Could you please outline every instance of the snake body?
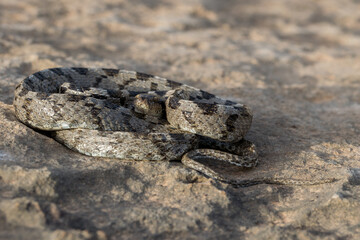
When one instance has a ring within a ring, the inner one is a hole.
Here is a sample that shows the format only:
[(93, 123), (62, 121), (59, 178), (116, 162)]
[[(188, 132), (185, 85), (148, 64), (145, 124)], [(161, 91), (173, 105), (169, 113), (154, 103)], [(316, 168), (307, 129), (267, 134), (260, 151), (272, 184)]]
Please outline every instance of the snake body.
[(252, 111), (245, 105), (220, 98), (212, 94), (185, 84), (148, 74), (124, 70), (100, 68), (53, 68), (37, 72), (24, 79), (15, 89), (14, 105), (16, 117), (25, 124), (35, 129), (50, 131), (52, 137), (71, 149), (87, 155), (123, 159), (146, 160), (181, 160), (183, 164), (213, 178), (239, 186), (248, 186), (258, 184), (312, 185), (335, 182), (336, 178), (304, 180), (264, 177), (243, 180), (238, 178), (239, 170), (243, 170), (256, 166), (258, 156), (253, 143), (243, 139), (252, 122)]
[(257, 154), (253, 144), (243, 139), (251, 124), (252, 114), (249, 108), (242, 104), (220, 98), (207, 92), (190, 86), (153, 75), (126, 70), (95, 68), (53, 68), (40, 71), (29, 76), (20, 83), (15, 90), (14, 106), (16, 116), (20, 121), (33, 128), (46, 131), (51, 131), (54, 138), (68, 147), (86, 155), (139, 160), (178, 160), (182, 158), (184, 164), (213, 177), (206, 169), (207, 167), (197, 161), (199, 155), (227, 162), (241, 168), (248, 168), (257, 165)]

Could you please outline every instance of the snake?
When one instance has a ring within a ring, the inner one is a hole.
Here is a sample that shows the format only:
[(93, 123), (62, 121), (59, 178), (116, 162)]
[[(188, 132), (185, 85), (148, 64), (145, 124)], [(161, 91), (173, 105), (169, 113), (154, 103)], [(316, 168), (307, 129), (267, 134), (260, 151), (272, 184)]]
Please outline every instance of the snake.
[[(258, 155), (255, 145), (243, 138), (251, 126), (253, 114), (247, 105), (228, 100), (189, 85), (150, 74), (133, 71), (108, 68), (61, 67), (46, 69), (32, 74), (19, 83), (15, 89), (13, 102), (16, 118), (33, 129), (50, 132), (50, 136), (70, 149), (89, 156), (139, 160), (168, 161), (180, 160), (186, 166), (196, 170), (212, 178), (227, 182), (242, 185), (239, 181), (225, 175), (255, 167), (258, 163)], [(271, 183), (280, 184), (285, 181), (265, 179), (255, 180), (251, 183)]]

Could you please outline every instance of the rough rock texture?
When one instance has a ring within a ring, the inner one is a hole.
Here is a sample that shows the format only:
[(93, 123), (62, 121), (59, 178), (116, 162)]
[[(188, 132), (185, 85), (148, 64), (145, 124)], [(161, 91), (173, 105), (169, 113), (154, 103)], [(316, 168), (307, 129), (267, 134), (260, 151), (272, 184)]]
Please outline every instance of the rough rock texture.
[[(172, 239), (229, 239), (360, 239), (360, 231), (360, 8), (358, 0), (326, 0), (312, 1), (262, 0), (250, 1), (240, 0), (218, 1), (214, 0), (180, 1), (161, 0), (149, 1), (86, 0), (82, 1), (2, 0), (0, 6), (0, 239), (134, 239), (143, 238)], [(260, 156), (258, 168), (243, 173), (244, 179), (264, 176), (301, 179), (337, 178), (338, 182), (314, 186), (257, 185), (248, 187), (236, 187), (207, 178), (177, 162), (126, 161), (89, 157), (73, 152), (42, 133), (37, 132), (18, 122), (14, 116), (12, 104), (14, 88), (25, 76), (39, 70), (57, 66), (112, 67), (146, 72), (183, 82), (233, 100), (246, 103), (252, 108), (254, 115), (253, 126), (246, 137), (257, 145)]]

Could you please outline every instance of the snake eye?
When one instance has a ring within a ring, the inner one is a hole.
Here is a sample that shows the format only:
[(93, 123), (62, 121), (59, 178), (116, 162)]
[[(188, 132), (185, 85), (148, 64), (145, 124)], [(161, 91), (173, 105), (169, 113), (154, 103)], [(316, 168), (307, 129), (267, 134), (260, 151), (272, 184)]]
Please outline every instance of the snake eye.
[(164, 108), (164, 101), (158, 96), (154, 94), (139, 94), (135, 96), (134, 103), (134, 111), (138, 113), (146, 115), (157, 118), (161, 118), (163, 116)]

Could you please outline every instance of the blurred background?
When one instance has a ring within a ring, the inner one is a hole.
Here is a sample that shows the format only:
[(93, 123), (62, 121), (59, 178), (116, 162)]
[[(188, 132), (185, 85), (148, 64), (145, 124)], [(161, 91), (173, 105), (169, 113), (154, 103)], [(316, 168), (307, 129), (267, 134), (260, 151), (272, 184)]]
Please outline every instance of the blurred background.
[[(98, 0), (73, 1), (67, 0), (55, 1), (49, 0), (0, 0), (0, 50), (2, 79), (11, 71), (23, 77), (41, 69), (58, 66), (113, 67), (148, 72), (217, 91), (238, 89), (243, 97), (249, 91), (249, 87), (261, 89), (274, 86), (285, 85), (291, 90), (316, 85), (320, 79), (327, 85), (338, 84), (340, 80), (349, 82), (358, 76), (359, 66), (357, 62), (360, 40), (360, 11), (358, 1), (348, 0), (339, 1), (333, 0), (316, 1), (258, 0), (252, 1), (232, 0), (220, 1), (210, 0), (184, 1), (156, 0), (152, 1)], [(3, 86), (0, 99), (11, 104), (9, 96), (15, 81), (10, 81), (8, 87)], [(330, 98), (324, 93), (307, 93), (304, 97), (315, 100)]]
[[(359, 225), (360, 197), (360, 0), (186, 0), (182, 1), (160, 0), (81, 0), (0, 0), (0, 137), (0, 239), (55, 239), (184, 238), (211, 238), (286, 239), (351, 239), (360, 238)], [(244, 178), (271, 176), (301, 179), (338, 178), (338, 183), (313, 188), (261, 185), (250, 188), (236, 188), (204, 177), (183, 167), (178, 163), (125, 162), (87, 157), (74, 153), (51, 139), (37, 133), (16, 121), (12, 105), (14, 87), (29, 74), (51, 67), (93, 67), (116, 68), (145, 72), (189, 84), (229, 99), (246, 104), (252, 108), (254, 115), (252, 127), (246, 138), (256, 144), (259, 154), (259, 166), (250, 172), (244, 173)]]

